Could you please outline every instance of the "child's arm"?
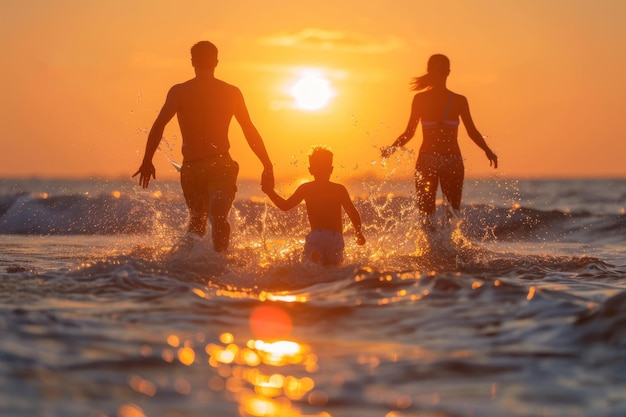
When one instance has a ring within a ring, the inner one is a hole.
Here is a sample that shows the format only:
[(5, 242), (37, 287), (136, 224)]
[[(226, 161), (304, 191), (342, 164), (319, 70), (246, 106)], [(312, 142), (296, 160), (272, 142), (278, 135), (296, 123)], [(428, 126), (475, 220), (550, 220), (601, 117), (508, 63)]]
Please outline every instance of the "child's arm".
[(295, 207), (302, 201), (304, 197), (304, 193), (302, 191), (302, 186), (300, 186), (294, 193), (292, 196), (287, 199), (282, 198), (281, 196), (276, 193), (274, 189), (270, 188), (261, 188), (267, 194), (270, 199), (277, 207), (283, 211), (287, 211)]
[(350, 198), (348, 191), (344, 188), (345, 192), (342, 198), (342, 205), (347, 214), (350, 219), (353, 226), (354, 227), (358, 245), (363, 245), (366, 241), (364, 236), (361, 230), (362, 224), (360, 215), (358, 211)]

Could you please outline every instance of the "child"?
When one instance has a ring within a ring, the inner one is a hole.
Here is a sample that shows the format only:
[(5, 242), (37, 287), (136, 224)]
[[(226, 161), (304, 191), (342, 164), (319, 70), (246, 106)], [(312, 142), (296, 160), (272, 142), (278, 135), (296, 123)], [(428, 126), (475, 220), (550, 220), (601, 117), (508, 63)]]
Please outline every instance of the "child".
[(356, 231), (357, 244), (361, 245), (365, 244), (365, 239), (361, 231), (361, 218), (350, 197), (346, 188), (341, 184), (330, 182), (329, 178), (333, 170), (332, 162), (333, 154), (329, 149), (322, 147), (314, 147), (309, 157), (309, 171), (314, 177), (314, 181), (308, 182), (299, 186), (292, 196), (285, 200), (276, 193), (273, 188), (266, 186), (262, 189), (279, 209), (286, 211), (296, 207), (303, 199), (305, 202), (311, 231), (306, 237), (304, 252), (304, 259), (324, 265), (338, 265), (342, 263), (344, 246), (343, 233), (342, 208), (346, 211)]

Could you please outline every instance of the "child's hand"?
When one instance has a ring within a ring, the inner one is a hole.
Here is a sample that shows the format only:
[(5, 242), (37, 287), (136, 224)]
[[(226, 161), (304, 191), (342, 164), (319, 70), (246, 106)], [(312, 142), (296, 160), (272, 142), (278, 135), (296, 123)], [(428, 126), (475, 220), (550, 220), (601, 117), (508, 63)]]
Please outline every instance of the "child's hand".
[(357, 243), (359, 245), (364, 245), (366, 242), (365, 238), (361, 231), (357, 231), (356, 233)]

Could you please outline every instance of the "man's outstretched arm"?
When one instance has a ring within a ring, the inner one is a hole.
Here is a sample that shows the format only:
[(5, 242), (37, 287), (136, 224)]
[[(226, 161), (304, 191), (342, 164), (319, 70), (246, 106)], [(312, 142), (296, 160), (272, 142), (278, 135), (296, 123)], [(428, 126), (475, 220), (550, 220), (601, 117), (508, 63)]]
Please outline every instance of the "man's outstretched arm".
[(251, 119), (244, 100), (243, 96), (239, 90), (237, 90), (239, 95), (234, 115), (241, 127), (245, 138), (252, 151), (258, 157), (264, 168), (262, 176), (262, 185), (269, 189), (274, 189), (274, 182), (273, 167), (262, 138), (256, 127), (254, 125)]
[(152, 161), (154, 155), (162, 139), (165, 127), (177, 112), (177, 102), (175, 89), (173, 87), (168, 94), (167, 98), (149, 133), (143, 160), (142, 164), (138, 170), (133, 176), (134, 177), (140, 174), (139, 181), (139, 185), (143, 188), (147, 188), (151, 177), (156, 179), (156, 171)]

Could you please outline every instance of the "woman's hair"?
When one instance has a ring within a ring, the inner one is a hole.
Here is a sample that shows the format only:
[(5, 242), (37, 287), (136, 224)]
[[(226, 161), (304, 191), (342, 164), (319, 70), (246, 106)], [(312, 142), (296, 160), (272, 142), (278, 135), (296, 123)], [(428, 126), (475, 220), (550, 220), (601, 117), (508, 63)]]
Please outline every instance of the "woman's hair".
[(433, 87), (435, 79), (448, 76), (450, 69), (450, 60), (445, 55), (439, 54), (435, 54), (430, 57), (427, 64), (427, 73), (421, 76), (413, 78), (412, 83), (412, 90), (418, 91)]

